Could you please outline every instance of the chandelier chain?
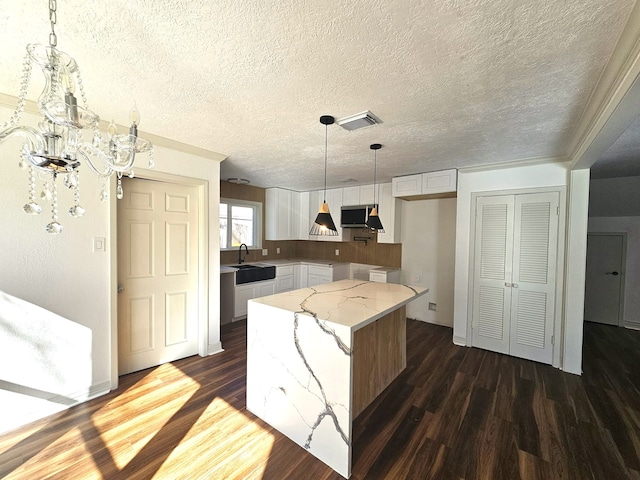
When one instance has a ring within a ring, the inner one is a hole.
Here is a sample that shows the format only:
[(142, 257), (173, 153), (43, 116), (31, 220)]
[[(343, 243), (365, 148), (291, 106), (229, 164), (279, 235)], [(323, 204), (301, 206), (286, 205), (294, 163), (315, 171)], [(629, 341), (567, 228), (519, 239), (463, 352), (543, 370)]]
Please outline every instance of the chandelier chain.
[(51, 27), (51, 32), (49, 36), (49, 43), (51, 47), (57, 47), (57, 37), (55, 31), (55, 27), (57, 20), (57, 0), (49, 0), (49, 15)]

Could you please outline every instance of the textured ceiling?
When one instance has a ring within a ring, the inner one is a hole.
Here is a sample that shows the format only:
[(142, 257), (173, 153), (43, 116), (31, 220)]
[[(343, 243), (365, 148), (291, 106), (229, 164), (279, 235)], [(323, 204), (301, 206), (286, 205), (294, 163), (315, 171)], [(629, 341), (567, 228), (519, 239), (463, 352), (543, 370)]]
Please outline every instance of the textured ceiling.
[[(142, 116), (141, 130), (229, 156), (221, 165), (221, 178), (244, 177), (259, 186), (278, 186), (301, 190), (323, 187), (324, 126), (317, 119), (326, 113), (339, 118), (371, 109), (385, 123), (353, 132), (330, 125), (328, 186), (340, 186), (350, 178), (357, 184), (372, 182), (373, 159), (368, 145), (377, 142), (385, 146), (378, 154), (378, 176), (383, 181), (397, 175), (487, 163), (566, 155), (574, 130), (631, 11), (635, 0), (335, 0), (330, 2), (303, 0), (112, 0), (108, 2), (58, 0), (58, 48), (75, 57), (81, 69), (90, 107), (104, 119), (126, 124), (130, 106), (135, 99)], [(48, 43), (48, 0), (4, 1), (0, 13), (0, 92), (17, 96), (24, 48), (28, 43)], [(39, 94), (40, 83), (28, 93), (32, 100)]]

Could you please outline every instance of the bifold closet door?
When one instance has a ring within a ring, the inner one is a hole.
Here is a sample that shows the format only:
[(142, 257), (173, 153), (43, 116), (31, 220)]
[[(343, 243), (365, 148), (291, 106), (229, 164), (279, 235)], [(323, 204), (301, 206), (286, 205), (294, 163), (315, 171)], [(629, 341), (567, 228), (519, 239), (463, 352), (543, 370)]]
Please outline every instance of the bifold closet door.
[(552, 342), (555, 299), (555, 272), (557, 253), (558, 215), (558, 192), (478, 197), (476, 207), (474, 282), (472, 321), (473, 329), (472, 342), (474, 346), (550, 364), (552, 360)]
[(473, 327), (472, 345), (478, 347), (501, 353), (509, 353), (512, 263), (513, 252), (514, 204), (514, 195), (507, 196), (493, 196), (479, 197), (476, 204), (475, 257), (472, 323)]

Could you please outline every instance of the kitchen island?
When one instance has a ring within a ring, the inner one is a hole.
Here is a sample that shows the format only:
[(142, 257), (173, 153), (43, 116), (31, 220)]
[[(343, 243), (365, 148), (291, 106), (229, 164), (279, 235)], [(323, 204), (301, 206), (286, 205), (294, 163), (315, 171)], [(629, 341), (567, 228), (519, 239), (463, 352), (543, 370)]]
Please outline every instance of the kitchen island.
[(247, 409), (297, 443), (346, 478), (351, 475), (352, 421), (391, 383), (406, 366), (406, 321), (405, 304), (428, 292), (427, 288), (354, 280), (342, 280), (331, 283), (249, 300), (247, 322)]

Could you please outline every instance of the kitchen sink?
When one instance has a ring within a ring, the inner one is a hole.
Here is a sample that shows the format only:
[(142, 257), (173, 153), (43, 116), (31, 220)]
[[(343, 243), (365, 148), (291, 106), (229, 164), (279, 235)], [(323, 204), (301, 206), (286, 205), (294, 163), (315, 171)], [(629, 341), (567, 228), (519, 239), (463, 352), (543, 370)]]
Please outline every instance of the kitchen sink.
[(275, 266), (271, 265), (243, 264), (231, 265), (232, 268), (237, 268), (238, 270), (235, 275), (236, 279), (236, 284), (242, 284), (266, 280), (274, 279), (276, 275), (276, 271)]

